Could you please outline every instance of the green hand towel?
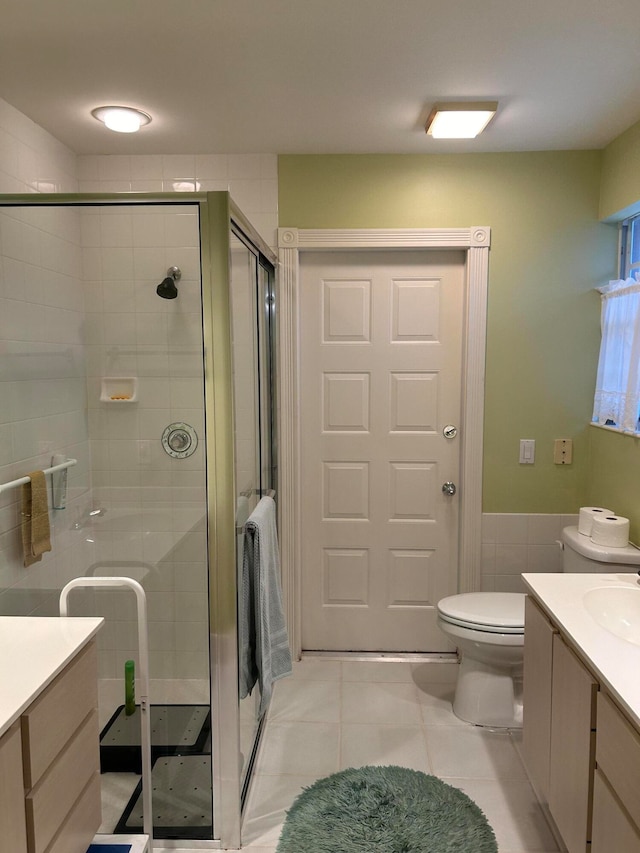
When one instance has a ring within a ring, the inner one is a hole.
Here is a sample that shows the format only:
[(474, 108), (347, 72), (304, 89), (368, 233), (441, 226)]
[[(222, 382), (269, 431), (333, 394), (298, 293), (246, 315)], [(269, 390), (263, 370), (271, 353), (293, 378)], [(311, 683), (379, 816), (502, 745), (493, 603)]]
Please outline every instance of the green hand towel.
[(22, 486), (22, 537), (24, 557), (24, 566), (27, 567), (42, 559), (43, 553), (51, 550), (50, 531), (46, 479), (42, 470), (29, 473), (30, 482)]

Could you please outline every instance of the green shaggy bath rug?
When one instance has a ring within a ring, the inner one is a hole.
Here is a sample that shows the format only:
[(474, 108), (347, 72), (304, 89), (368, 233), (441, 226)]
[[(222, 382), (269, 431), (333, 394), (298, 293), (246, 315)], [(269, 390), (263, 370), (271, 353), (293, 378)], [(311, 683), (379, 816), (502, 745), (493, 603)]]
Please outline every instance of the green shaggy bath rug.
[(493, 831), (479, 807), (461, 791), (430, 775), (397, 766), (369, 766), (356, 769), (349, 769), (319, 780), (300, 794), (288, 812), (276, 853), (497, 853), (497, 844)]

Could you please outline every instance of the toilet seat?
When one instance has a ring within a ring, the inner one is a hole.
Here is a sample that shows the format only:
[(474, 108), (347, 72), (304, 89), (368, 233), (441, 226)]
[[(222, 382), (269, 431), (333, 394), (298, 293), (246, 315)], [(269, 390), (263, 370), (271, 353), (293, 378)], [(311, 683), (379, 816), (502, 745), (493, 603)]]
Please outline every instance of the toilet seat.
[(525, 593), (494, 593), (482, 592), (480, 593), (465, 593), (444, 598), (438, 602), (437, 607), (439, 618), (451, 624), (487, 633), (524, 635), (524, 611)]

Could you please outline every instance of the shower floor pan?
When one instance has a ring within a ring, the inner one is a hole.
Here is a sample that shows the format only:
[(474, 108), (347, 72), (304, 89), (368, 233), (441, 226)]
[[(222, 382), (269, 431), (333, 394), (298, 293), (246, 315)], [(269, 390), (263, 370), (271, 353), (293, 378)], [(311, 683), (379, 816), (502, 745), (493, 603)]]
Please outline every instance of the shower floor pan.
[[(211, 755), (184, 755), (159, 758), (152, 768), (153, 837), (160, 839), (209, 839), (213, 837), (211, 767)], [(140, 833), (143, 828), (142, 784), (139, 783), (115, 829), (115, 834)]]
[[(151, 763), (164, 756), (202, 754), (210, 751), (211, 718), (209, 705), (178, 704), (174, 705), (150, 705), (151, 746)], [(135, 712), (129, 716), (125, 715), (124, 705), (120, 705), (102, 731), (100, 738), (100, 756), (101, 772), (126, 772), (141, 773), (140, 707), (136, 706)]]

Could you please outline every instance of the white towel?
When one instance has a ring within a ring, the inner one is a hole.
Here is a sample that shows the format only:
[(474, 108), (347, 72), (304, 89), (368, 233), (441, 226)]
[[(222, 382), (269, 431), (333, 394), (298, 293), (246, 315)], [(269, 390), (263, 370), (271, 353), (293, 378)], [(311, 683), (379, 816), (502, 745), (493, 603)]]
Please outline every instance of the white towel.
[(247, 521), (245, 527), (243, 568), (241, 586), (239, 628), (240, 638), (240, 698), (247, 697), (258, 680), (261, 693), (259, 715), (265, 711), (271, 698), (273, 682), (291, 673), (292, 667), (287, 630), (284, 617), (280, 580), (280, 566), (276, 524), (276, 508), (274, 500), (269, 497), (263, 497)]

